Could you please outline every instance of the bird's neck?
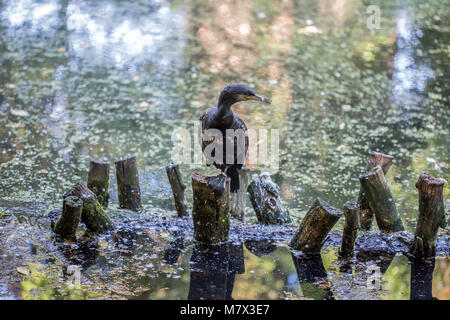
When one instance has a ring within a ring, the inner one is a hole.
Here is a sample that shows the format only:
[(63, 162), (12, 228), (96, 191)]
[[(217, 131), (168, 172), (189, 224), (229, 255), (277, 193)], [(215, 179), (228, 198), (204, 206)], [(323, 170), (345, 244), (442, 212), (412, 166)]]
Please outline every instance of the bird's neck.
[(232, 122), (233, 117), (233, 113), (231, 109), (231, 105), (225, 105), (222, 104), (218, 105), (216, 114), (214, 118), (214, 120), (217, 124), (218, 123), (226, 125), (226, 123), (231, 121)]

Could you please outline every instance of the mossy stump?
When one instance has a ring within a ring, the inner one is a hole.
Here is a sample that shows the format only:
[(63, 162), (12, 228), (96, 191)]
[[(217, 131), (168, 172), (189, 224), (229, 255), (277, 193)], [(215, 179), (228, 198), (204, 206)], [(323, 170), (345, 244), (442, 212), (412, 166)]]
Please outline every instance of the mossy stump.
[(83, 202), (81, 198), (74, 196), (69, 196), (64, 199), (63, 210), (61, 215), (59, 219), (54, 226), (53, 228), (53, 232), (66, 239), (71, 239), (75, 238), (76, 231), (81, 220), (83, 206)]
[[(369, 203), (366, 196), (364, 192), (361, 187), (358, 198), (358, 203), (360, 207), (360, 228), (363, 230), (370, 230), (373, 224), (374, 214), (370, 207)], [(394, 157), (389, 155), (373, 151), (370, 155), (369, 159), (365, 168), (365, 173), (372, 171), (376, 166), (380, 166), (385, 176), (388, 171), (392, 163)]]
[(414, 241), (410, 252), (418, 259), (434, 257), (436, 250), (435, 244), (438, 230), (438, 227), (445, 228), (446, 224), (444, 208), (443, 193), (443, 187), (447, 180), (441, 179), (437, 179), (426, 173), (421, 173), (417, 182), (416, 181), (416, 186), (419, 192), (419, 215), (416, 228)]
[(129, 209), (135, 211), (142, 211), (141, 198), (141, 192), (139, 183), (139, 179), (136, 161), (136, 157), (133, 157), (128, 158), (119, 160), (115, 162), (115, 164), (117, 179), (118, 189), (119, 207), (125, 209)]
[(188, 216), (189, 212), (187, 209), (184, 194), (186, 187), (183, 183), (181, 173), (178, 165), (173, 164), (169, 164), (165, 168), (171, 187), (173, 194), (175, 206), (177, 213), (178, 217)]
[(106, 213), (102, 205), (98, 201), (96, 195), (81, 181), (76, 184), (64, 195), (64, 200), (69, 196), (75, 196), (80, 198), (83, 202), (83, 207), (82, 211), (81, 220), (86, 226), (89, 231), (93, 233), (102, 233), (109, 230), (113, 228), (113, 225), (109, 217)]
[[(222, 174), (216, 177), (209, 177), (194, 172), (192, 175), (193, 201), (193, 210), (192, 214), (194, 227), (194, 237), (197, 242), (205, 244), (213, 244), (229, 240), (228, 239), (230, 224), (230, 218), (229, 214), (230, 206), (230, 179)], [(222, 185), (220, 192), (217, 192), (218, 185)]]
[(290, 243), (291, 248), (301, 251), (306, 254), (312, 254), (319, 253), (326, 237), (336, 223), (342, 215), (342, 211), (331, 207), (328, 203), (318, 197), (315, 202), (301, 222), (299, 229), (295, 233)]
[(340, 253), (341, 258), (345, 259), (351, 257), (354, 251), (354, 245), (357, 237), (359, 226), (359, 217), (360, 219), (359, 211), (359, 207), (358, 203), (354, 202), (346, 202), (343, 206), (343, 211), (345, 218), (345, 222), (344, 226), (342, 239)]
[(376, 166), (373, 170), (359, 177), (360, 182), (371, 209), (374, 212), (377, 223), (380, 230), (386, 232), (395, 232), (404, 230), (403, 224), (397, 211), (394, 199), (388, 186), (382, 169), (380, 166)]
[(109, 180), (110, 176), (109, 175), (110, 167), (109, 163), (102, 162), (93, 160), (91, 160), (87, 182), (87, 187), (96, 195), (98, 200), (104, 208), (108, 207), (109, 197), (110, 197), (109, 192)]

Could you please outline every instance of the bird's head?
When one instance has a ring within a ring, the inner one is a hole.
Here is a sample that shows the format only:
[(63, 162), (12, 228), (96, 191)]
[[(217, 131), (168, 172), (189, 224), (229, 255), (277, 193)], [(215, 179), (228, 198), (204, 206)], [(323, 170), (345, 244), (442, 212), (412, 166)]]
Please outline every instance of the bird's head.
[(246, 85), (242, 84), (232, 84), (225, 87), (222, 91), (219, 98), (218, 105), (224, 107), (229, 107), (235, 103), (242, 101), (254, 100), (264, 102), (269, 104), (272, 102), (271, 99), (263, 97), (255, 93), (256, 92)]

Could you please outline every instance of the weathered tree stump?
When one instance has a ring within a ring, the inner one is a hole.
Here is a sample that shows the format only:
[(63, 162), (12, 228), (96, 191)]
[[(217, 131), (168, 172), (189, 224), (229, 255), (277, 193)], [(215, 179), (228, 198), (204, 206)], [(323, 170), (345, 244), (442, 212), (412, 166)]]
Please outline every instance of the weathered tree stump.
[[(369, 203), (362, 189), (360, 189), (358, 200), (358, 203), (360, 207), (360, 226), (362, 230), (370, 230), (373, 224), (374, 214), (370, 207)], [(388, 155), (373, 151), (370, 155), (368, 162), (365, 168), (365, 173), (372, 171), (376, 166), (380, 166), (385, 174), (387, 173), (392, 163), (393, 156)]]
[(242, 167), (242, 169), (237, 169), (239, 176), (239, 190), (235, 193), (231, 193), (230, 204), (230, 212), (231, 216), (241, 221), (245, 220), (244, 219), (245, 213), (245, 208), (247, 196), (247, 188), (249, 181), (250, 170), (246, 167)]
[(179, 166), (174, 164), (170, 164), (166, 166), (166, 171), (173, 193), (174, 201), (176, 210), (179, 217), (188, 216), (189, 212), (186, 207), (186, 204), (184, 194), (186, 187), (183, 183), (180, 171)]
[(108, 205), (109, 197), (110, 197), (109, 192), (109, 173), (110, 167), (109, 163), (91, 160), (90, 163), (90, 167), (87, 182), (87, 187), (96, 195), (98, 200), (102, 205), (105, 209)]
[(75, 196), (80, 198), (83, 202), (83, 207), (82, 211), (81, 220), (86, 226), (90, 232), (95, 233), (100, 233), (104, 232), (113, 228), (113, 225), (109, 217), (106, 213), (102, 205), (98, 201), (94, 193), (82, 182), (77, 182), (64, 196), (64, 200), (69, 196)]
[(419, 191), (419, 215), (415, 233), (414, 242), (410, 252), (418, 259), (425, 258), (434, 257), (436, 249), (435, 245), (438, 229), (440, 227), (445, 228), (446, 224), (444, 208), (443, 193), (443, 187), (447, 180), (441, 179), (437, 179), (426, 173), (421, 173), (417, 182), (416, 181), (416, 186)]
[(59, 219), (54, 226), (53, 231), (57, 234), (63, 238), (71, 239), (75, 237), (76, 231), (81, 219), (82, 212), (83, 206), (83, 201), (79, 197), (73, 196), (69, 196), (64, 199), (63, 211)]
[(361, 175), (359, 178), (363, 191), (369, 203), (371, 209), (374, 213), (379, 229), (386, 232), (390, 232), (403, 231), (404, 229), (401, 219), (397, 211), (395, 203), (385, 178), (382, 170), (380, 166), (376, 166), (373, 170)]
[(194, 228), (194, 238), (200, 243), (211, 244), (227, 241), (230, 227), (229, 205), (230, 193), (230, 179), (222, 174), (215, 177), (210, 177), (195, 173), (192, 173), (193, 202), (193, 212), (192, 212)]
[(290, 245), (293, 249), (301, 251), (306, 254), (319, 253), (326, 237), (332, 228), (342, 215), (342, 212), (332, 207), (326, 202), (319, 198), (317, 199), (311, 208), (301, 222), (299, 229), (295, 233), (290, 243)]
[(343, 206), (343, 211), (345, 218), (345, 222), (343, 232), (340, 254), (343, 259), (351, 257), (353, 254), (354, 249), (354, 245), (356, 240), (359, 227), (359, 217), (360, 219), (359, 210), (359, 205), (355, 202), (346, 202)]
[(253, 175), (253, 179), (248, 188), (249, 196), (259, 222), (265, 224), (281, 224), (290, 223), (291, 221), (289, 214), (282, 206), (280, 194), (280, 188), (272, 180), (268, 173), (263, 173), (258, 176), (257, 174)]
[(117, 177), (118, 191), (119, 204), (120, 208), (129, 209), (134, 211), (138, 211), (142, 210), (141, 199), (141, 193), (139, 183), (139, 179), (137, 167), (136, 162), (136, 157), (133, 157), (128, 158), (119, 160), (115, 162), (116, 173)]

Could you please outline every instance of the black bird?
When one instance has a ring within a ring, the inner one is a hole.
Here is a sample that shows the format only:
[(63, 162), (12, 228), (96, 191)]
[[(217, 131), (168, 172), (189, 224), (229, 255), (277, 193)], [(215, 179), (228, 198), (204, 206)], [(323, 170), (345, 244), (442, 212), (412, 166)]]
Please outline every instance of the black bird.
[[(225, 87), (220, 94), (217, 106), (206, 110), (200, 118), (201, 126), (201, 140), (202, 150), (207, 159), (207, 165), (213, 164), (217, 168), (218, 168), (230, 178), (230, 192), (236, 192), (239, 188), (239, 177), (237, 169), (242, 169), (249, 144), (247, 127), (242, 119), (236, 114), (232, 112), (231, 106), (238, 102), (252, 100), (265, 102), (270, 104), (272, 100), (258, 95), (246, 85), (242, 84), (232, 84)], [(234, 150), (229, 150), (227, 162), (227, 145), (226, 141), (227, 135), (227, 129), (234, 129), (235, 135), (230, 138), (234, 140)], [(222, 139), (205, 131), (209, 129), (217, 129), (221, 134)], [(215, 159), (216, 150), (220, 150), (222, 147), (223, 155), (222, 159)], [(220, 193), (225, 189), (223, 185), (217, 187)], [(246, 136), (238, 140), (239, 133)], [(216, 143), (209, 148), (207, 147), (214, 142)]]

